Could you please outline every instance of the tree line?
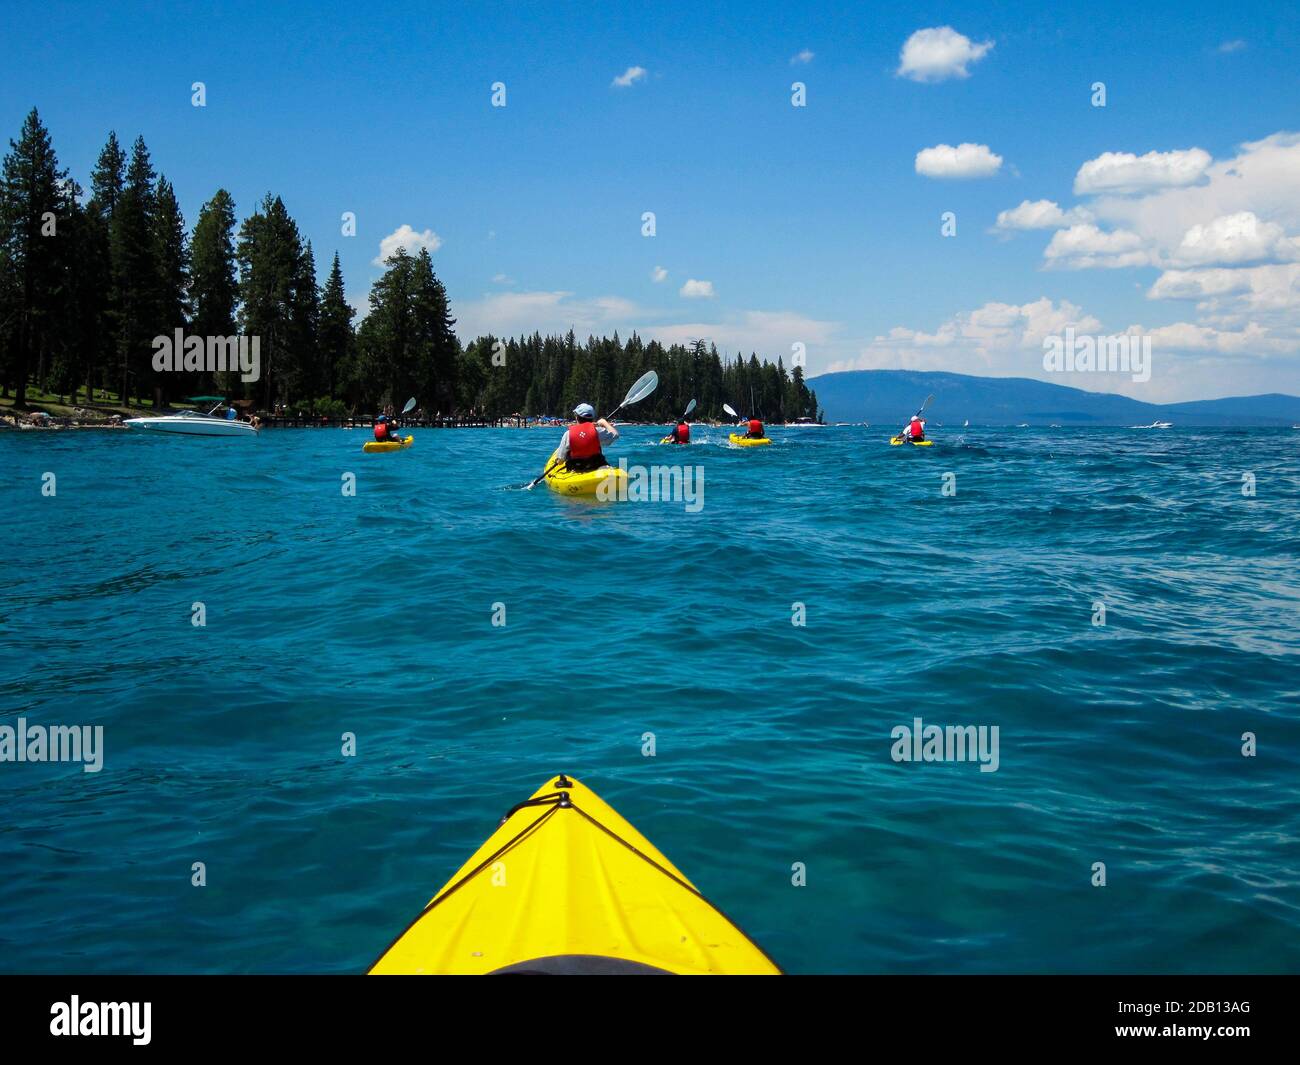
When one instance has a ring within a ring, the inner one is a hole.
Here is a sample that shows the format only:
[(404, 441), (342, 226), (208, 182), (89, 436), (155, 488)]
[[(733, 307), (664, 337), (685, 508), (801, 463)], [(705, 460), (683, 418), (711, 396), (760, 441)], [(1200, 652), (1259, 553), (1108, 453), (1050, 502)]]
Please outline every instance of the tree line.
[(752, 414), (776, 422), (818, 417), (817, 398), (804, 381), (802, 366), (787, 372), (782, 361), (761, 363), (755, 354), (726, 361), (705, 339), (666, 347), (657, 341), (644, 342), (635, 332), (624, 344), (618, 337), (590, 337), (580, 346), (572, 330), (564, 337), (534, 335), (505, 341), (489, 335), (467, 345), (461, 371), (470, 392), (478, 397), (479, 408), (493, 418), (511, 415), (566, 415), (580, 402), (590, 402), (603, 414), (617, 407), (634, 381), (649, 368), (657, 371), (661, 382), (655, 393), (627, 412), (633, 419), (660, 422), (677, 420), (693, 397), (698, 403), (694, 419), (725, 419), (722, 405), (727, 402), (742, 415)]
[[(689, 346), (595, 337), (481, 337), (462, 347), (446, 293), (427, 251), (393, 253), (369, 294), (369, 310), (359, 324), (347, 298), (337, 250), (322, 285), (313, 250), (280, 198), (269, 193), (241, 223), (229, 191), (217, 189), (188, 229), (171, 182), (156, 170), (142, 136), (127, 150), (111, 132), (83, 188), (59, 163), (48, 131), (33, 108), (0, 167), (0, 396), (25, 409), (29, 387), (59, 397), (116, 393), (119, 404), (150, 401), (159, 407), (192, 394), (211, 393), (252, 401), (263, 409), (333, 415), (369, 411), (414, 394), (427, 412), (473, 411), (485, 417), (564, 415), (580, 401), (611, 411), (634, 379), (650, 367), (660, 372), (661, 388), (634, 412), (637, 418), (665, 421), (677, 417), (690, 397), (699, 399), (699, 416), (721, 416), (722, 402), (773, 421), (818, 416), (816, 397), (804, 384), (802, 370), (749, 357), (729, 361), (702, 340)], [(178, 328), (191, 337), (259, 337), (259, 378), (246, 383), (238, 373), (198, 366), (183, 370), (155, 368), (155, 336), (171, 337)]]

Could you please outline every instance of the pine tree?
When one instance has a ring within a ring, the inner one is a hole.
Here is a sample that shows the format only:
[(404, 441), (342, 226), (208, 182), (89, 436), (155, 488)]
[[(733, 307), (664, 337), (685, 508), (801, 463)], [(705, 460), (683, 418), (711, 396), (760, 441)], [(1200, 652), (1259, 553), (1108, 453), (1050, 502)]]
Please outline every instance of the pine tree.
[(454, 407), (457, 394), (457, 379), (460, 357), (460, 346), (454, 331), (455, 319), (451, 316), (445, 287), (435, 275), (428, 250), (422, 248), (414, 263), (412, 272), (414, 328), (416, 332), (418, 350), (413, 353), (418, 361), (413, 373), (418, 392), (429, 409), (451, 411)]
[[(194, 334), (205, 338), (234, 336), (237, 329), (235, 318), (238, 290), (234, 237), (235, 221), (234, 202), (227, 190), (219, 189), (200, 210), (191, 241), (191, 274), (190, 291), (193, 309), (191, 328)], [(208, 392), (220, 384), (205, 370), (195, 387), (198, 392)], [(237, 382), (238, 374), (231, 374), (232, 378)]]
[(289, 365), (285, 368), (286, 388), (289, 395), (301, 406), (310, 406), (311, 400), (324, 397), (326, 385), (320, 362), (318, 347), (318, 335), (320, 315), (320, 292), (317, 285), (314, 253), (309, 240), (304, 247), (295, 271), (290, 316), (291, 333), (287, 350)]
[(88, 207), (106, 221), (111, 221), (123, 191), (125, 179), (126, 156), (114, 132), (110, 132), (108, 140), (103, 148), (91, 173), (91, 197)]
[[(160, 176), (155, 193), (154, 238), (158, 290), (157, 307), (158, 313), (157, 332), (166, 335), (187, 327), (191, 308), (189, 292), (190, 274), (190, 252), (183, 217), (172, 186), (165, 178)], [(193, 388), (202, 382), (196, 374), (183, 379), (173, 374), (154, 374), (156, 405), (167, 400), (171, 385), (184, 382)]]
[(53, 344), (52, 387), (61, 396), (75, 394), (80, 380), (86, 382), (88, 401), (92, 395), (94, 376), (104, 357), (104, 338), (108, 330), (108, 305), (111, 272), (108, 257), (107, 232), (99, 216), (78, 202), (82, 190), (73, 182), (66, 182), (65, 203), (60, 222), (65, 231), (59, 241), (61, 282), (55, 295), (58, 312)]
[(355, 352), (355, 339), (352, 323), (356, 312), (347, 302), (339, 258), (336, 251), (323, 292), (320, 309), (318, 337), (318, 350), (321, 363), (321, 373), (327, 394), (332, 398), (339, 398), (345, 382), (354, 377), (351, 366)]
[(240, 316), (242, 333), (259, 338), (261, 379), (260, 388), (265, 406), (269, 410), (287, 394), (283, 370), (292, 368), (293, 319), (296, 287), (301, 279), (303, 250), (298, 230), (280, 198), (268, 193), (260, 207), (241, 225), (236, 254), (239, 267), (239, 289), (242, 301)]
[(120, 306), (112, 260), (111, 239), (112, 222), (125, 185), (126, 156), (114, 132), (110, 133), (91, 173), (91, 195), (86, 207), (87, 234), (81, 257), (80, 273), (86, 288), (100, 292), (100, 324), (91, 343), (85, 368), (86, 401), (93, 404), (97, 382), (107, 383), (116, 361), (121, 321)]
[[(4, 296), (0, 324), (6, 336), (6, 377), (15, 383), (15, 408), (25, 409), (28, 379), (33, 361), (50, 348), (62, 278), (63, 247), (59, 243), (67, 237), (68, 173), (60, 168), (48, 133), (34, 107), (24, 122), (17, 142), (11, 141), (0, 175), (0, 243), (3, 247), (3, 276)], [(65, 233), (58, 231), (62, 221)]]
[(128, 403), (133, 384), (137, 395), (142, 395), (151, 376), (152, 337), (157, 336), (162, 314), (160, 295), (161, 286), (156, 254), (154, 170), (143, 137), (134, 142), (122, 192), (113, 213), (110, 231), (110, 249), (119, 316), (116, 348), (122, 380), (121, 397), (123, 404)]

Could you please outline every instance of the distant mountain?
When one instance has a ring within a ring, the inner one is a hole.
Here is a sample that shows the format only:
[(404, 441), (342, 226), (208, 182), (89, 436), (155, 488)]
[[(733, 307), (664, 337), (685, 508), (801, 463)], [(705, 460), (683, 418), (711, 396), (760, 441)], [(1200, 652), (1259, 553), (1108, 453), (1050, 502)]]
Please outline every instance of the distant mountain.
[(927, 411), (927, 418), (950, 426), (967, 420), (976, 425), (1070, 425), (1125, 426), (1149, 424), (1157, 420), (1173, 422), (1175, 426), (1289, 426), (1300, 422), (1300, 397), (1271, 394), (1169, 404), (1146, 403), (1113, 394), (1097, 393), (1025, 378), (989, 378), (942, 372), (863, 370), (825, 374), (809, 380), (828, 422), (853, 421), (892, 424), (905, 420), (931, 392), (936, 397)]

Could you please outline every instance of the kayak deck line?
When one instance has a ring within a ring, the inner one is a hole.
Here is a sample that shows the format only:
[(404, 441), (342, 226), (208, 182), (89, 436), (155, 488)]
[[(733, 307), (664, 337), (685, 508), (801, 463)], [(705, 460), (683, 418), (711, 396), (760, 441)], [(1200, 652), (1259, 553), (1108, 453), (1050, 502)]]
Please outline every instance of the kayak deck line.
[[(632, 826), (582, 784), (563, 774), (549, 779), (533, 796), (508, 810), (492, 836), (448, 882), (369, 968), (368, 973), (464, 973), (485, 974), (531, 972), (555, 974), (676, 973), (781, 973), (777, 965)], [(517, 851), (509, 882), (503, 858)], [(521, 815), (528, 821), (515, 832), (506, 826)], [(487, 870), (494, 870), (490, 884), (480, 879)]]

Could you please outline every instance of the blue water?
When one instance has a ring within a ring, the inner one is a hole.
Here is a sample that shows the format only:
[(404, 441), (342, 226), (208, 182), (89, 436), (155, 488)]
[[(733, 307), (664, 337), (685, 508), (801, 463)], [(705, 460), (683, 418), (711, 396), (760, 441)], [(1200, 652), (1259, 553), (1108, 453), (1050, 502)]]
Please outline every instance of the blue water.
[[(265, 431), (257, 441), (218, 441), (76, 431), (1, 434), (0, 723), (104, 725), (105, 767), (0, 762), (0, 967), (11, 972), (356, 972), (364, 969), (514, 804), (559, 770), (578, 775), (620, 810), (789, 972), (1300, 972), (1300, 431), (942, 430), (932, 451), (886, 447), (877, 428), (774, 429), (771, 449), (730, 449), (718, 429), (687, 452), (705, 471), (705, 503), (584, 503), (510, 488), (538, 473), (558, 434), (552, 430), (423, 431), (403, 454), (360, 455), (360, 430)], [(893, 762), (891, 730), (920, 716), (926, 724), (999, 726), (1000, 764)], [(609, 453), (636, 463), (687, 461), (681, 450), (652, 445), (660, 431), (631, 428)], [(206, 862), (207, 887), (191, 887), (191, 863)], [(341, 757), (342, 733), (356, 733), (357, 757)], [(1257, 734), (1258, 755), (1242, 757), (1242, 733)], [(807, 886), (791, 886), (793, 863), (806, 863)], [(1105, 862), (1107, 886), (1092, 887), (1093, 863)], [(206, 627), (191, 625), (192, 603), (206, 605)], [(57, 475), (55, 497), (40, 494), (45, 471)], [(793, 603), (806, 604), (806, 626), (791, 624)], [(642, 756), (643, 733), (655, 734), (656, 757)], [(347, 471), (357, 475), (355, 498), (340, 492)]]

